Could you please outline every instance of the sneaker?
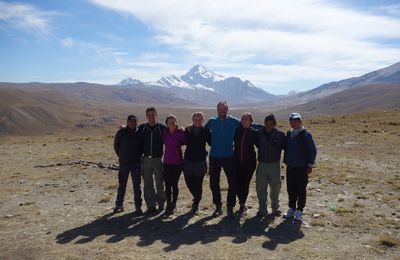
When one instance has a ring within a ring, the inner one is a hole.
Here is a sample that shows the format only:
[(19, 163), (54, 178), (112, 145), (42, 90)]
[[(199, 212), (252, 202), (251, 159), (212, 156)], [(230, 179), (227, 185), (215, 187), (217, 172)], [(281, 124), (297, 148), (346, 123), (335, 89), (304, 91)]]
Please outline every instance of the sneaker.
[(293, 209), (291, 208), (289, 208), (287, 212), (284, 216), (284, 218), (292, 218), (294, 215)]
[(295, 220), (300, 221), (302, 221), (302, 212), (300, 210), (296, 210), (294, 213), (294, 216)]
[(217, 217), (223, 214), (222, 207), (221, 206), (217, 206), (213, 214), (213, 217)]
[(116, 214), (116, 213), (123, 212), (124, 211), (124, 207), (122, 206), (117, 206), (113, 209), (113, 213)]

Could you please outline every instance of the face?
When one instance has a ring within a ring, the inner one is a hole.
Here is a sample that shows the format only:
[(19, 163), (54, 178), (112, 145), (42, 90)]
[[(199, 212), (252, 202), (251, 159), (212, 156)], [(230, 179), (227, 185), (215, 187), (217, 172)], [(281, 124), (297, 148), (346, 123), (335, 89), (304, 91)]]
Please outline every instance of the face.
[(203, 119), (204, 120), (202, 116), (198, 115), (199, 116), (194, 116), (192, 120), (194, 126), (197, 127), (201, 127), (203, 123)]
[(245, 115), (243, 115), (241, 119), (241, 123), (244, 129), (245, 128), (250, 128), (250, 127), (252, 123), (252, 122), (249, 116)]
[(265, 121), (264, 127), (265, 127), (266, 132), (270, 133), (274, 129), (275, 125), (273, 121), (271, 120), (267, 120), (269, 121)]
[(137, 127), (137, 121), (135, 120), (128, 120), (127, 122), (127, 126), (131, 129), (133, 129)]
[(218, 117), (222, 118), (226, 117), (228, 110), (228, 106), (224, 105), (225, 104), (221, 104), (217, 106)]
[(167, 126), (169, 130), (175, 130), (177, 127), (177, 123), (175, 119), (171, 118), (167, 120)]
[(301, 122), (299, 119), (294, 119), (296, 120), (290, 120), (290, 126), (294, 129), (296, 129), (300, 128), (302, 123)]
[(146, 117), (148, 121), (148, 123), (155, 123), (157, 116), (156, 112), (152, 111), (150, 111), (146, 113)]

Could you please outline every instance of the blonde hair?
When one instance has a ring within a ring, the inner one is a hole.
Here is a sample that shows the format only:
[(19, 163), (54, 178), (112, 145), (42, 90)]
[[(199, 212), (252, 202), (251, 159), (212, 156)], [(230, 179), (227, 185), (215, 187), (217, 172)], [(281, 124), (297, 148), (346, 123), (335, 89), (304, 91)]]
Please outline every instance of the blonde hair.
[(203, 120), (204, 118), (204, 113), (202, 112), (194, 112), (192, 115), (192, 119), (194, 119), (194, 117), (201, 116)]
[(174, 119), (177, 124), (177, 119), (175, 115), (171, 114), (169, 114), (166, 118), (165, 122), (166, 126), (169, 119)]

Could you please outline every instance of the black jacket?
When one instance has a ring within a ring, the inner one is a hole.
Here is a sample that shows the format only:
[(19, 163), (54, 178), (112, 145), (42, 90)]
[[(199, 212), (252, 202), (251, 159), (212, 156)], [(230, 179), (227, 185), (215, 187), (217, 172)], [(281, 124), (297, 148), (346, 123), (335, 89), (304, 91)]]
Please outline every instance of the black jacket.
[(127, 127), (117, 130), (114, 140), (114, 149), (119, 159), (119, 164), (135, 164), (140, 163), (142, 153), (143, 149), (141, 137), (139, 133), (137, 128), (131, 130)]
[(275, 128), (271, 133), (267, 133), (264, 128), (258, 130), (258, 142), (257, 146), (258, 150), (258, 161), (267, 163), (278, 162), (280, 161), (281, 157), (282, 150), (284, 150), (286, 141), (285, 134), (281, 131)]
[(166, 127), (165, 125), (158, 123), (154, 126), (152, 127), (147, 124), (149, 123), (144, 123), (146, 124), (142, 124), (138, 127), (138, 131), (142, 137), (143, 141), (143, 150), (144, 156), (161, 157), (162, 157), (163, 153), (163, 143), (164, 145), (163, 136), (163, 132)]
[(258, 140), (257, 130), (251, 127), (252, 128), (244, 128), (240, 126), (236, 129), (234, 139), (234, 151), (235, 157), (239, 162), (243, 163), (256, 161), (256, 154), (254, 146), (257, 144)]
[(189, 161), (196, 162), (205, 161), (208, 153), (206, 150), (206, 143), (211, 144), (211, 133), (209, 129), (204, 127), (201, 127), (201, 128), (197, 135), (193, 132), (193, 130), (188, 131), (190, 130), (187, 128), (185, 129), (185, 133), (186, 149), (184, 155), (184, 159)]

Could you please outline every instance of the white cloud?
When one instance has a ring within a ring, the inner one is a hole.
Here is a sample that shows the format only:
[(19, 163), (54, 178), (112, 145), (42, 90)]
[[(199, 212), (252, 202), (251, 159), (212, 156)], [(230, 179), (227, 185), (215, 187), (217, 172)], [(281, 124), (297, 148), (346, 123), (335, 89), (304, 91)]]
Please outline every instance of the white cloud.
[(19, 3), (9, 3), (0, 1), (0, 21), (1, 21), (10, 27), (38, 36), (47, 36), (50, 32), (50, 17), (56, 15), (61, 14), (57, 12), (44, 11), (39, 9), (34, 6), (29, 4)]
[[(271, 88), (276, 84), (276, 89), (283, 84), (299, 81), (308, 81), (339, 80), (348, 76), (354, 76), (400, 61), (400, 20), (393, 17), (359, 11), (332, 2), (315, 0), (290, 1), (286, 0), (275, 1), (257, 0), (250, 1), (230, 0), (202, 0), (169, 1), (155, 0), (138, 1), (118, 0), (90, 0), (94, 3), (105, 8), (132, 15), (146, 24), (154, 31), (156, 40), (174, 49), (183, 51), (184, 64), (200, 61), (207, 66), (218, 68), (218, 73), (227, 74), (242, 75), (261, 86)], [(396, 12), (398, 6), (392, 6), (386, 10)], [(385, 41), (391, 41), (392, 45), (386, 45)]]

